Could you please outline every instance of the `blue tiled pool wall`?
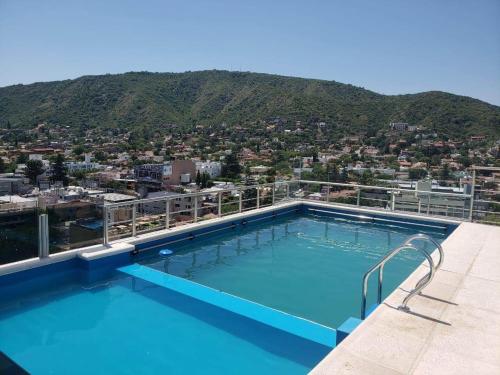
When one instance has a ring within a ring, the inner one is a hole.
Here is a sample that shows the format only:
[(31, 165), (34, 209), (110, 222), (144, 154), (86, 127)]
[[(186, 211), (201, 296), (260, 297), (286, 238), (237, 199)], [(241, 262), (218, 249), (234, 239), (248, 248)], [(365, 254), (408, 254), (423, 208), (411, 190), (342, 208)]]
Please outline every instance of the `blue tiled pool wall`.
[[(259, 223), (268, 220), (300, 214), (309, 215), (327, 215), (332, 217), (353, 220), (377, 222), (381, 224), (417, 229), (434, 230), (444, 233), (448, 236), (458, 225), (417, 218), (409, 218), (391, 217), (383, 214), (373, 213), (358, 213), (354, 211), (330, 207), (320, 207), (305, 204), (265, 212), (221, 223), (187, 231), (160, 239), (142, 243), (136, 245), (136, 250), (143, 251), (149, 249), (154, 252), (156, 247), (170, 243), (191, 240), (203, 235), (209, 236), (224, 231)], [(117, 267), (123, 266), (135, 262), (135, 257), (131, 252), (126, 252), (88, 261), (80, 258), (75, 258), (47, 265), (0, 276), (0, 295), (7, 297), (13, 293), (46, 288), (51, 285), (69, 280), (78, 281), (84, 283), (92, 283), (104, 278), (110, 277), (114, 274)]]
[(390, 225), (405, 228), (427, 231), (436, 231), (443, 234), (447, 237), (458, 227), (458, 224), (446, 223), (435, 221), (425, 218), (416, 218), (391, 216), (381, 213), (368, 213), (330, 207), (320, 207), (303, 204), (300, 208), (300, 212), (305, 215), (314, 215), (327, 216), (354, 221), (367, 222), (384, 225)]
[(323, 345), (315, 341), (302, 338), (285, 330), (279, 329), (225, 309), (188, 296), (170, 289), (166, 289), (148, 280), (141, 278), (133, 278), (133, 283), (121, 282), (130, 288), (162, 304), (167, 304), (190, 315), (207, 322), (236, 336), (242, 337), (258, 346), (263, 347), (267, 350), (300, 363), (310, 368), (314, 367), (319, 361), (331, 351), (332, 347), (328, 345)]
[(164, 273), (154, 269), (136, 263), (117, 269), (121, 272), (138, 280), (146, 281), (166, 289), (183, 295), (236, 314), (303, 338), (308, 341), (312, 341), (324, 346), (331, 348), (335, 346), (336, 340), (336, 330), (332, 328), (304, 319), (295, 316), (237, 296), (223, 292), (183, 278)]

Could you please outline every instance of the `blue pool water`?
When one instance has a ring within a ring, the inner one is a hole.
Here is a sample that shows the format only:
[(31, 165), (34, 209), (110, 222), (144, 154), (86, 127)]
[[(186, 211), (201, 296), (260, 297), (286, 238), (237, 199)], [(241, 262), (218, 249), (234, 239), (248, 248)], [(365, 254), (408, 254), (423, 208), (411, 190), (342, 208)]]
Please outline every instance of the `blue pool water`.
[[(145, 374), (149, 373), (202, 374), (236, 373), (241, 374), (304, 374), (316, 365), (332, 348), (314, 338), (334, 331), (313, 322), (335, 328), (351, 316), (359, 316), (362, 274), (387, 251), (402, 243), (405, 238), (423, 230), (335, 219), (331, 217), (293, 214), (240, 228), (231, 229), (147, 250), (132, 258), (133, 264), (110, 269), (112, 275), (91, 284), (85, 281), (88, 270), (77, 267), (60, 274), (50, 274), (16, 286), (0, 287), (3, 297), (0, 301), (0, 350), (32, 374)], [(417, 254), (404, 252), (385, 267), (384, 295), (388, 294), (408, 276), (422, 260)], [(163, 247), (175, 251), (167, 258), (159, 257), (158, 253)], [(443, 231), (428, 232), (440, 242), (446, 236)], [(261, 323), (273, 318), (279, 324)], [(314, 333), (301, 335), (309, 326)], [(286, 329), (295, 323), (299, 319), (297, 329)], [(371, 303), (376, 292), (371, 284)]]
[[(407, 237), (422, 230), (353, 221), (340, 220), (329, 217), (307, 215), (290, 217), (252, 226), (206, 239), (202, 236), (198, 240), (176, 243), (157, 248), (142, 256), (140, 263), (152, 268), (191, 280), (204, 285), (304, 318), (335, 328), (351, 316), (356, 317), (360, 315), (361, 282), (363, 274), (388, 251), (403, 243)], [(384, 271), (384, 297), (393, 291), (423, 260), (422, 255), (409, 251), (404, 251), (387, 264)], [(165, 247), (174, 250), (174, 254), (166, 259), (158, 256), (158, 250)], [(375, 303), (375, 276), (370, 284), (369, 302)], [(446, 237), (442, 231), (427, 232), (441, 242)]]
[(275, 374), (279, 373), (304, 374), (332, 349), (326, 347), (239, 316), (138, 279), (127, 277), (120, 277), (88, 290), (77, 283), (61, 288), (53, 288), (49, 294), (39, 294), (13, 301), (0, 311), (0, 349), (29, 372), (35, 374), (215, 374), (228, 373), (255, 374)]

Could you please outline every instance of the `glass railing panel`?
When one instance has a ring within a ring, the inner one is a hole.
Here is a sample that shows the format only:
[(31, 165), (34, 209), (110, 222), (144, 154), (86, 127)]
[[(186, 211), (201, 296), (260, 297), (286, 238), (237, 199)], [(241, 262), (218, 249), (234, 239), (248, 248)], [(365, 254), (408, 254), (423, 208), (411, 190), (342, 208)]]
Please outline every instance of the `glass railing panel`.
[(60, 204), (48, 205), (45, 212), (48, 214), (49, 232), (49, 249), (50, 253), (57, 253), (62, 251), (99, 244), (103, 242), (103, 225), (102, 206), (93, 202), (79, 201), (75, 201)]
[(132, 226), (133, 218), (133, 204), (128, 203), (116, 206), (112, 206), (107, 208), (108, 234), (108, 240), (111, 241), (123, 238), (130, 237), (133, 235), (133, 224)]
[(251, 210), (257, 208), (257, 188), (255, 187), (244, 187), (242, 190), (242, 211), (246, 211)]
[(168, 204), (166, 200), (156, 200), (154, 201), (149, 201), (142, 203), (138, 203), (134, 205), (135, 209), (135, 225), (136, 234), (146, 233), (164, 229), (166, 228), (166, 216), (167, 204)]
[(219, 216), (219, 193), (209, 193), (198, 196), (197, 208), (198, 206), (197, 219), (199, 221), (201, 221), (216, 218)]
[(239, 198), (238, 194), (234, 193), (226, 192), (222, 194), (221, 203), (221, 212), (222, 216), (225, 216), (231, 214), (238, 213), (239, 211)]
[(30, 208), (11, 210), (2, 209), (0, 205), (0, 265), (37, 257), (38, 255), (38, 214), (36, 208)]

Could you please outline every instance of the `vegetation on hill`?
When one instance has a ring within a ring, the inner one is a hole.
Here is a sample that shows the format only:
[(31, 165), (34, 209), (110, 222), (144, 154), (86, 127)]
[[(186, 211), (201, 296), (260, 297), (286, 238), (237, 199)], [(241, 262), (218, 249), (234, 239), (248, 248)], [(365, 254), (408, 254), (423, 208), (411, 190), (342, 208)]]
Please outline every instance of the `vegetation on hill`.
[(0, 127), (7, 127), (28, 129), (41, 122), (66, 126), (82, 131), (92, 127), (149, 130), (168, 128), (173, 123), (187, 127), (197, 124), (211, 125), (225, 122), (229, 125), (263, 124), (264, 120), (274, 117), (280, 117), (294, 122), (299, 120), (307, 127), (321, 120), (336, 128), (339, 134), (355, 134), (360, 131), (377, 130), (394, 121), (401, 121), (435, 130), (453, 137), (480, 134), (500, 137), (500, 107), (474, 99), (442, 92), (428, 92), (417, 94), (390, 96), (378, 94), (365, 89), (332, 81), (297, 78), (255, 73), (219, 71), (201, 71), (181, 73), (152, 73), (144, 72), (82, 77), (72, 80), (9, 86), (0, 89)]

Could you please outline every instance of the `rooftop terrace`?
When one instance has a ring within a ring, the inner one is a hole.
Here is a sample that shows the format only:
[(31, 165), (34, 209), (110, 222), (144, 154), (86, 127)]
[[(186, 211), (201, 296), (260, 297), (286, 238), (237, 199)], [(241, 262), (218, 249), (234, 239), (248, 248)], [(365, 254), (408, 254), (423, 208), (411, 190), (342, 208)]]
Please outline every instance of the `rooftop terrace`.
[[(484, 218), (474, 205), (473, 194), (445, 193), (309, 181), (295, 181), (208, 192), (177, 195), (105, 205), (101, 213), (90, 211), (74, 218), (60, 214), (60, 220), (52, 223), (39, 221), (41, 235), (38, 242), (33, 240), (29, 246), (35, 247), (27, 259), (0, 265), (0, 276), (76, 257), (89, 261), (123, 253), (128, 253), (141, 243), (230, 220), (243, 219), (250, 211), (254, 214), (271, 211), (276, 207), (290, 207), (304, 203), (322, 208), (335, 207), (344, 210), (347, 216), (373, 217), (383, 214), (392, 218), (430, 220), (454, 223), (459, 226), (443, 243), (444, 261), (431, 284), (412, 300), (410, 312), (405, 312), (398, 309), (403, 299), (429, 269), (424, 263), (373, 312), (352, 331), (312, 372), (319, 374), (427, 374), (431, 373), (448, 374), (481, 374), (500, 373), (500, 252), (500, 227), (470, 222)], [(67, 228), (73, 230), (66, 239), (65, 248), (48, 239), (55, 233), (61, 234)], [(71, 242), (73, 233), (79, 234), (78, 241)]]

